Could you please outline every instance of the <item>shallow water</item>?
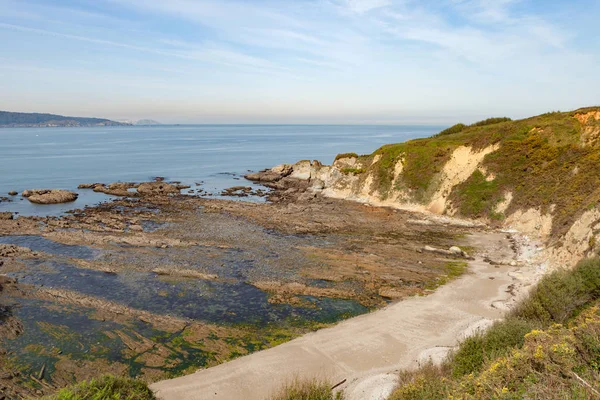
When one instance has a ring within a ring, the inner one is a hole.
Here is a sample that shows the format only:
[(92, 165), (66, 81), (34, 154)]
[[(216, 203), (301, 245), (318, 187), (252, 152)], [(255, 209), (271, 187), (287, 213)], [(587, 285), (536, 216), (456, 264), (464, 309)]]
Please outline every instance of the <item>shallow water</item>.
[[(55, 363), (66, 356), (71, 360), (104, 360), (110, 363), (116, 362), (127, 365), (129, 374), (134, 377), (144, 368), (153, 368), (138, 359), (140, 354), (129, 351), (119, 334), (126, 335), (131, 338), (143, 338), (158, 342), (168, 340), (172, 341), (178, 334), (171, 334), (153, 328), (147, 324), (140, 321), (125, 325), (116, 322), (101, 320), (92, 317), (94, 310), (84, 307), (50, 304), (39, 300), (17, 299), (20, 305), (12, 310), (12, 314), (22, 322), (25, 331), (16, 340), (5, 340), (4, 344), (17, 360), (21, 371), (37, 376), (43, 367), (45, 368), (45, 379), (52, 381), (52, 374), (56, 371)], [(203, 367), (211, 354), (180, 340), (180, 346), (169, 346), (169, 358), (177, 360), (177, 364), (168, 368), (154, 367), (159, 370), (177, 374), (191, 365)]]
[(62, 244), (45, 238), (40, 236), (32, 235), (24, 235), (22, 236), (0, 236), (0, 244), (10, 244), (28, 248), (33, 251), (38, 252), (43, 252), (49, 254), (84, 259), (90, 259), (100, 254), (100, 251), (86, 246), (68, 245)]
[(131, 272), (119, 274), (108, 274), (104, 272), (77, 268), (65, 262), (40, 260), (26, 262), (28, 269), (22, 272), (9, 274), (23, 283), (53, 288), (70, 290), (158, 314), (169, 315), (222, 324), (242, 323), (263, 325), (288, 319), (300, 319), (321, 322), (334, 322), (340, 319), (364, 313), (368, 309), (352, 300), (306, 298), (313, 305), (309, 307), (297, 307), (286, 305), (270, 304), (266, 293), (242, 281), (208, 281), (197, 279), (177, 279), (161, 277), (154, 273), (142, 272)]
[[(256, 336), (238, 337), (207, 337), (212, 341), (218, 341), (226, 349), (220, 357), (234, 357), (272, 345), (272, 340), (288, 340), (290, 336), (285, 329), (312, 326), (316, 323), (331, 323), (367, 312), (367, 308), (352, 300), (299, 296), (304, 305), (270, 304), (268, 294), (247, 283), (248, 272), (260, 261), (249, 259), (245, 251), (238, 249), (225, 249), (218, 263), (223, 267), (222, 278), (216, 281), (187, 278), (164, 277), (152, 272), (130, 271), (110, 273), (80, 268), (73, 264), (75, 259), (98, 260), (115, 257), (130, 257), (129, 250), (97, 250), (84, 246), (63, 245), (41, 236), (0, 236), (0, 242), (22, 246), (55, 256), (21, 259), (26, 268), (8, 274), (22, 284), (43, 288), (68, 290), (160, 315), (166, 315), (214, 324), (223, 327), (262, 332)], [(135, 318), (129, 323), (105, 320), (94, 316), (96, 309), (31, 298), (3, 298), (4, 304), (15, 304), (10, 311), (24, 326), (24, 333), (11, 340), (0, 338), (0, 344), (9, 351), (11, 362), (17, 363), (15, 367), (27, 376), (36, 376), (45, 368), (45, 378), (52, 382), (55, 373), (64, 378), (65, 360), (88, 363), (86, 368), (96, 369), (89, 362), (107, 369), (106, 362), (124, 364), (132, 377), (150, 369), (161, 373), (180, 374), (190, 368), (196, 368), (224, 361), (203, 346), (204, 339), (194, 342), (188, 342), (184, 332), (170, 333), (155, 328)], [(130, 342), (154, 344), (152, 348), (163, 345), (159, 358), (163, 364), (151, 366), (142, 358), (146, 350), (132, 350)], [(197, 255), (191, 247), (186, 257), (195, 260)], [(263, 336), (262, 329), (275, 329), (274, 334)], [(168, 258), (168, 250), (157, 248), (157, 252)], [(316, 286), (328, 286), (327, 282), (315, 282)]]
[[(19, 191), (35, 188), (58, 188), (75, 190), (80, 183), (128, 181), (146, 181), (156, 176), (162, 176), (169, 180), (177, 180), (197, 188), (196, 183), (202, 183), (200, 188), (217, 195), (226, 187), (250, 184), (241, 177), (250, 170), (259, 170), (279, 164), (293, 162), (303, 159), (316, 159), (331, 164), (336, 154), (343, 152), (370, 153), (382, 145), (427, 136), (439, 131), (441, 127), (429, 126), (272, 125), (198, 125), (189, 126), (62, 128), (26, 128), (0, 129), (0, 193), (0, 198), (12, 190)], [(111, 197), (89, 190), (77, 190), (81, 197), (73, 203), (58, 205), (34, 205), (18, 196), (11, 197), (12, 202), (0, 202), (0, 211), (18, 212), (24, 215), (57, 215), (67, 210), (95, 204)]]

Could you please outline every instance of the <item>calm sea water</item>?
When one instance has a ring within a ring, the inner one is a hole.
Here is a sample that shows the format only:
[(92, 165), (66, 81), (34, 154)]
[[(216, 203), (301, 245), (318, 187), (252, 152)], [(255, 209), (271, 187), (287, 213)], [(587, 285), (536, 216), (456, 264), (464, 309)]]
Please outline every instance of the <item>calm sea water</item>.
[[(249, 171), (259, 170), (283, 163), (292, 163), (302, 159), (315, 159), (331, 164), (336, 154), (344, 152), (370, 153), (382, 145), (431, 135), (440, 131), (441, 127), (433, 126), (264, 125), (190, 125), (184, 126), (68, 128), (28, 128), (0, 129), (0, 197), (7, 196), (8, 191), (38, 188), (57, 188), (75, 190), (80, 183), (130, 181), (147, 181), (158, 175), (192, 185), (202, 182), (201, 188), (217, 195), (222, 189), (236, 185), (249, 185), (240, 177)], [(11, 202), (0, 202), (0, 211), (18, 212), (22, 215), (56, 215), (68, 210), (105, 201), (111, 197), (86, 190), (78, 190), (80, 197), (76, 202), (63, 205), (34, 205), (18, 196), (13, 197)]]

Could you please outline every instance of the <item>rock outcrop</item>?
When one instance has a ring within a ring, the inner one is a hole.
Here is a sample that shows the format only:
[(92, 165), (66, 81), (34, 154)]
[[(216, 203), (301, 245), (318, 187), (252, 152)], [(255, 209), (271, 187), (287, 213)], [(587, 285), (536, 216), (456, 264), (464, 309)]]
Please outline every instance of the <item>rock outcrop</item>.
[(59, 189), (35, 189), (31, 190), (25, 190), (21, 195), (26, 198), (31, 202), (37, 204), (56, 204), (72, 202), (78, 198), (78, 194), (73, 192), (68, 191)]
[(444, 133), (428, 138), (383, 146), (372, 154), (359, 156), (353, 153), (340, 154), (331, 165), (324, 165), (317, 161), (300, 161), (295, 164), (284, 164), (245, 177), (278, 190), (270, 197), (280, 198), (304, 188), (303, 198), (318, 196), (350, 200), (377, 206), (385, 206), (483, 221), (496, 226), (516, 230), (542, 241), (551, 250), (550, 255), (554, 266), (572, 266), (583, 257), (600, 253), (600, 168), (600, 108), (596, 107), (564, 113), (553, 113), (517, 121), (489, 120), (467, 126), (457, 133)]
[(179, 194), (180, 190), (174, 185), (160, 181), (161, 182), (146, 182), (141, 184), (137, 187), (137, 191), (140, 195), (145, 196), (164, 196), (168, 195)]

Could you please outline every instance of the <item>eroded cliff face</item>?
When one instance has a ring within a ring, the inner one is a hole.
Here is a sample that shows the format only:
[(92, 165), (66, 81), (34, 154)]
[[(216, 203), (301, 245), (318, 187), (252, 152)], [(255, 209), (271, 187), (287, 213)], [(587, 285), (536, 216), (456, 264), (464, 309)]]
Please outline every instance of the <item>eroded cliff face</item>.
[(352, 154), (340, 155), (331, 166), (315, 161), (301, 161), (295, 164), (275, 167), (274, 171), (286, 170), (286, 179), (303, 181), (309, 192), (328, 197), (437, 214), (475, 219), (508, 229), (514, 229), (544, 242), (552, 267), (572, 266), (583, 257), (598, 254), (600, 247), (600, 109), (582, 112), (546, 114), (526, 120), (502, 123), (492, 127), (478, 127), (453, 136), (432, 138), (385, 146), (371, 155), (359, 156)]

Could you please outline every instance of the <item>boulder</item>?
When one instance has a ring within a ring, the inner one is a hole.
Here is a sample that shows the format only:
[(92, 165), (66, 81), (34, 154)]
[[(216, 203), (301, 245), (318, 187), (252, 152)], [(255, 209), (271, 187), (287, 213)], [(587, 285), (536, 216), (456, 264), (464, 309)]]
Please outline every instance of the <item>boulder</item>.
[(18, 192), (13, 190), (13, 191), (8, 192), (9, 195), (11, 196), (15, 196), (19, 193)]
[(13, 218), (13, 214), (10, 212), (0, 212), (0, 220), (12, 220)]
[(137, 191), (140, 195), (145, 196), (163, 196), (171, 194), (179, 194), (180, 190), (175, 186), (168, 183), (162, 182), (146, 182), (141, 184), (137, 187)]
[(463, 250), (459, 247), (457, 246), (453, 246), (449, 248), (449, 250), (452, 254), (459, 255), (463, 255)]
[(31, 202), (37, 204), (54, 204), (65, 203), (74, 201), (78, 198), (78, 194), (73, 192), (68, 191), (59, 189), (36, 189), (32, 190), (25, 190), (21, 195), (26, 198)]
[(256, 173), (251, 173), (244, 176), (245, 179), (258, 182), (276, 182), (280, 180), (285, 177), (289, 176), (293, 171), (293, 166), (288, 164), (282, 164), (269, 169), (264, 170)]

